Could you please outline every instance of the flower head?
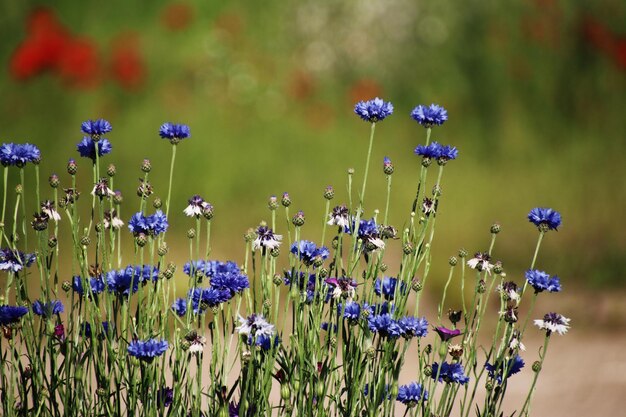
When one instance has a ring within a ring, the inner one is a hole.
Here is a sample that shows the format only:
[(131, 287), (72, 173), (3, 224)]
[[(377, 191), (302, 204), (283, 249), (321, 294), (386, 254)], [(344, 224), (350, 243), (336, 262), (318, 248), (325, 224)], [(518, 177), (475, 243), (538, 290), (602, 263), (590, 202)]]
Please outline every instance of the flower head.
[(193, 195), (188, 201), (188, 206), (184, 210), (184, 214), (189, 217), (194, 217), (198, 218), (203, 215), (204, 210), (209, 205), (203, 198), (198, 195)]
[(561, 335), (565, 334), (569, 329), (569, 325), (570, 319), (563, 316), (557, 313), (552, 312), (547, 314), (546, 314), (542, 320), (540, 319), (534, 320), (534, 324), (541, 329), (546, 330), (546, 335), (550, 336), (553, 331)]
[(410, 407), (416, 405), (420, 401), (424, 401), (428, 400), (428, 392), (424, 390), (422, 384), (412, 382), (407, 385), (403, 385), (398, 388), (398, 394), (396, 400), (402, 402)]
[(20, 306), (0, 305), (0, 325), (5, 326), (10, 325), (16, 323), (29, 311), (27, 307)]
[[(106, 288), (104, 280), (101, 275), (97, 277), (93, 277), (89, 278), (89, 285), (91, 290), (90, 294), (97, 295), (103, 292)], [(83, 282), (82, 278), (79, 276), (74, 276), (73, 278), (72, 287), (75, 292), (82, 296), (84, 295)]]
[(139, 265), (130, 265), (125, 268), (117, 270), (108, 271), (106, 278), (106, 282), (109, 293), (114, 293), (120, 296), (127, 296), (138, 291), (138, 285), (151, 281), (155, 282), (158, 278), (159, 269), (148, 265), (141, 266)]
[[(505, 381), (509, 377), (521, 371), (525, 364), (522, 358), (518, 354), (513, 358), (509, 359), (506, 363), (506, 374), (504, 377)], [(484, 364), (486, 369), (487, 369), (489, 377), (495, 379), (499, 385), (503, 382), (503, 376), (505, 372), (505, 362), (501, 362), (493, 365), (489, 363)]]
[(355, 297), (356, 292), (357, 282), (349, 277), (340, 277), (338, 278), (331, 278), (324, 280), (325, 284), (332, 286), (332, 297), (336, 299), (343, 298), (351, 300)]
[(260, 248), (266, 248), (271, 250), (278, 247), (281, 243), (282, 235), (275, 235), (272, 230), (272, 229), (262, 225), (258, 227), (256, 231), (257, 237), (253, 243), (253, 249), (256, 250)]
[(525, 276), (529, 284), (534, 288), (536, 293), (545, 291), (552, 292), (560, 292), (561, 290), (560, 280), (556, 275), (551, 277), (546, 272), (537, 270), (529, 270), (525, 272)]
[(326, 223), (329, 225), (335, 225), (345, 229), (350, 225), (349, 212), (348, 208), (344, 205), (340, 205), (335, 207), (334, 207), (332, 211), (329, 215), (329, 221)]
[(402, 330), (402, 336), (408, 339), (415, 337), (423, 337), (427, 335), (428, 329), (428, 323), (425, 317), (419, 318), (410, 316), (406, 316), (401, 318), (398, 322)]
[(345, 308), (340, 302), (337, 306), (338, 314), (342, 314), (343, 311), (343, 317), (350, 320), (355, 321), (359, 319), (361, 311), (361, 307), (359, 303), (351, 301), (345, 303)]
[(115, 195), (114, 191), (108, 187), (109, 181), (107, 178), (101, 178), (95, 185), (91, 193), (93, 195), (98, 197), (102, 199), (106, 197), (110, 197)]
[(144, 216), (142, 212), (135, 213), (129, 221), (128, 228), (136, 236), (142, 233), (149, 236), (155, 236), (166, 231), (169, 225), (166, 216), (161, 210), (157, 210), (153, 215), (148, 216)]
[(490, 263), (491, 257), (487, 252), (477, 252), (472, 259), (468, 260), (467, 264), (470, 268), (475, 269), (479, 271), (486, 271), (490, 275), (494, 265)]
[(561, 217), (560, 213), (550, 208), (542, 208), (538, 207), (533, 209), (529, 212), (528, 217), (529, 221), (536, 225), (539, 229), (543, 231), (552, 230), (557, 230), (561, 223)]
[(52, 300), (47, 302), (43, 302), (37, 299), (32, 306), (33, 313), (40, 316), (44, 318), (51, 318), (53, 315), (62, 313), (64, 311), (64, 307), (61, 301), (57, 300)]
[(54, 201), (48, 200), (46, 200), (41, 203), (40, 208), (41, 206), (41, 211), (47, 215), (48, 217), (56, 222), (58, 222), (61, 218), (60, 214), (56, 211)]
[(462, 385), (467, 383), (469, 381), (469, 377), (464, 374), (464, 369), (460, 363), (451, 363), (443, 362), (440, 368), (437, 362), (432, 364), (432, 378), (441, 382), (443, 381), (447, 383), (458, 383)]
[[(381, 279), (376, 279), (375, 284), (374, 290), (377, 295), (382, 296), (387, 300), (393, 300), (395, 296), (396, 290), (397, 285), (398, 287), (398, 282), (397, 278), (389, 277), (385, 277)], [(406, 285), (402, 282), (400, 282), (399, 291), (400, 294), (404, 294), (406, 290)]]
[(300, 260), (307, 266), (313, 265), (317, 261), (323, 261), (327, 259), (330, 253), (326, 247), (317, 247), (315, 243), (305, 240), (301, 240), (301, 241), (293, 243), (291, 247), (291, 253), (299, 257)]
[(434, 327), (434, 331), (440, 336), (441, 340), (445, 342), (457, 336), (461, 335), (462, 332), (458, 329), (449, 329), (442, 326), (438, 326), (440, 327)]
[(9, 248), (5, 248), (0, 250), (0, 270), (5, 270), (14, 272), (18, 272), (25, 267), (30, 267), (35, 260), (36, 256), (33, 252), (32, 254), (24, 253), (18, 250), (13, 250)]
[(3, 166), (11, 166), (24, 167), (29, 162), (34, 163), (38, 163), (41, 158), (40, 150), (34, 145), (28, 143), (20, 144), (8, 143), (10, 144), (3, 144), (0, 148), (0, 161)]
[(427, 145), (419, 145), (415, 148), (414, 152), (415, 154), (424, 158), (435, 159), (440, 156), (441, 149), (441, 145), (437, 142), (434, 141)]
[(157, 393), (157, 407), (161, 407), (161, 403), (164, 407), (169, 407), (172, 403), (173, 402), (174, 392), (172, 388), (165, 386), (164, 387), (160, 389)]
[(391, 338), (397, 338), (403, 334), (403, 330), (399, 323), (395, 320), (394, 320), (390, 314), (386, 313), (384, 314), (370, 315), (368, 318), (368, 326), (371, 331), (377, 333), (382, 337)]
[[(82, 157), (89, 158), (93, 161), (97, 160), (96, 159), (96, 141), (90, 137), (86, 136), (77, 145), (77, 150)], [(98, 158), (108, 154), (112, 151), (112, 146), (107, 139), (102, 139), (97, 142), (98, 150)]]
[(175, 124), (167, 122), (167, 123), (162, 124), (159, 130), (159, 134), (161, 138), (170, 140), (170, 143), (175, 144), (179, 143), (183, 139), (190, 137), (190, 129), (188, 125), (182, 124)]
[(125, 223), (119, 218), (115, 209), (111, 210), (105, 210), (104, 213), (103, 223), (106, 230), (112, 228), (116, 230), (120, 229)]
[(150, 363), (157, 357), (162, 355), (167, 349), (169, 345), (166, 340), (151, 339), (143, 341), (139, 340), (131, 342), (128, 347), (127, 350), (130, 355), (136, 357), (141, 360)]
[(444, 108), (436, 104), (432, 104), (427, 107), (423, 105), (419, 105), (415, 107), (411, 113), (411, 117), (418, 123), (423, 126), (428, 128), (437, 125), (442, 125), (448, 118), (447, 112)]
[(81, 128), (82, 132), (88, 135), (97, 140), (103, 135), (111, 131), (112, 127), (110, 123), (106, 120), (102, 119), (98, 119), (96, 120), (87, 120), (81, 124)]
[(365, 121), (374, 123), (382, 121), (393, 113), (393, 106), (390, 102), (386, 102), (377, 97), (367, 101), (360, 101), (355, 106), (354, 111), (359, 117)]

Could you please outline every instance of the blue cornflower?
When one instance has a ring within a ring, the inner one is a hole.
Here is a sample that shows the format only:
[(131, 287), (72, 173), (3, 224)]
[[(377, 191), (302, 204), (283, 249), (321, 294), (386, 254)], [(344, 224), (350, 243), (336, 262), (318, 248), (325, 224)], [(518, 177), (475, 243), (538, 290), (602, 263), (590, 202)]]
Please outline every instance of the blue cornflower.
[(13, 272), (18, 272), (24, 268), (22, 267), (30, 267), (37, 257), (33, 252), (32, 254), (24, 253), (18, 250), (13, 250), (9, 248), (0, 249), (0, 270), (12, 271)]
[[(374, 290), (377, 295), (382, 296), (387, 300), (393, 300), (395, 295), (396, 287), (398, 282), (397, 278), (389, 277), (384, 277), (382, 280), (378, 278), (375, 282), (375, 286)], [(406, 284), (400, 281), (400, 287), (399, 292), (404, 294), (406, 290)]]
[(176, 144), (180, 142), (180, 140), (190, 137), (190, 129), (187, 125), (183, 124), (175, 124), (167, 122), (167, 123), (162, 124), (159, 130), (159, 134), (161, 138), (170, 140), (171, 144)]
[(62, 313), (64, 311), (64, 307), (61, 301), (57, 300), (52, 300), (47, 302), (43, 302), (37, 299), (32, 306), (33, 313), (40, 316), (44, 318), (49, 318), (56, 314)]
[(442, 146), (438, 142), (434, 141), (427, 145), (419, 145), (415, 148), (414, 152), (415, 154), (424, 157), (422, 158), (427, 158), (434, 159), (440, 157)]
[(41, 158), (40, 150), (34, 145), (28, 143), (20, 144), (8, 143), (10, 144), (3, 144), (0, 148), (0, 161), (3, 166), (12, 166), (23, 167), (29, 162), (34, 163), (38, 163)]
[(142, 212), (135, 213), (129, 221), (128, 226), (130, 231), (136, 236), (142, 233), (151, 236), (155, 236), (166, 231), (169, 225), (166, 216), (161, 210), (157, 210), (153, 215), (148, 216), (144, 216)]
[(148, 281), (156, 281), (158, 278), (158, 269), (149, 265), (139, 266), (140, 265), (134, 266), (130, 265), (123, 269), (109, 271), (106, 278), (107, 286), (110, 293), (117, 293), (117, 295), (129, 296), (129, 294), (137, 292), (139, 284)]
[(160, 389), (157, 393), (157, 407), (160, 407), (162, 404), (164, 407), (168, 407), (172, 404), (174, 397), (174, 392), (172, 388), (165, 386), (164, 387)]
[(249, 288), (249, 281), (247, 276), (242, 274), (238, 271), (239, 272), (219, 272), (212, 275), (210, 279), (210, 283), (213, 288), (220, 290), (226, 290), (230, 291), (232, 295), (237, 293), (241, 293), (244, 289)]
[(253, 345), (259, 346), (262, 350), (266, 351), (271, 349), (272, 347), (276, 347), (280, 342), (279, 336), (270, 336), (263, 334), (255, 336), (257, 337), (255, 338), (251, 335), (248, 336), (247, 343), (249, 345)]
[[(99, 294), (103, 292), (105, 288), (105, 284), (102, 276), (96, 277), (90, 277), (89, 282), (91, 288), (91, 292), (95, 295)], [(76, 293), (80, 295), (84, 295), (84, 291), (82, 278), (79, 276), (74, 276), (73, 278), (72, 287)]]
[(428, 107), (421, 105), (416, 106), (411, 113), (411, 117), (421, 125), (425, 127), (429, 128), (435, 125), (442, 125), (448, 118), (447, 112), (444, 108), (436, 104), (432, 104)]
[(439, 152), (439, 154), (438, 159), (445, 162), (456, 159), (458, 155), (458, 151), (456, 147), (449, 145), (441, 145)]
[[(525, 364), (522, 358), (518, 354), (513, 358), (509, 359), (506, 365), (507, 369), (505, 379), (521, 371)], [(504, 370), (504, 363), (500, 363), (496, 365), (491, 365), (489, 362), (484, 365), (488, 372), (490, 378), (492, 378), (496, 380), (498, 384), (501, 384), (502, 382)]]
[[(379, 227), (373, 218), (369, 220), (360, 220), (357, 233), (358, 238), (362, 240), (364, 247), (366, 251), (373, 251), (379, 249), (384, 249), (385, 245), (384, 241), (380, 237)], [(345, 227), (345, 232), (351, 234), (355, 228), (355, 219), (353, 218), (350, 223), (352, 227), (351, 228)]]
[[(92, 159), (94, 162), (96, 159), (96, 142), (90, 137), (84, 137), (77, 145), (77, 149), (80, 155), (80, 156)], [(101, 157), (111, 152), (112, 146), (107, 139), (103, 139), (98, 142), (98, 156)]]
[(374, 315), (368, 317), (368, 326), (371, 331), (380, 334), (381, 337), (394, 338), (399, 337), (402, 333), (402, 329), (398, 322), (392, 318), (390, 314), (385, 313), (385, 314)]
[(175, 300), (176, 301), (172, 304), (171, 308), (177, 315), (182, 317), (186, 314), (187, 308), (187, 302), (184, 298), (179, 298)]
[[(83, 336), (87, 338), (91, 338), (92, 332), (92, 328), (89, 322), (83, 322), (81, 332)], [(104, 321), (100, 324), (102, 325), (102, 329), (101, 334), (97, 336), (101, 339), (104, 339), (108, 334), (109, 329), (109, 325), (108, 321)]]
[(150, 339), (149, 340), (143, 341), (137, 340), (130, 343), (127, 349), (128, 353), (132, 356), (149, 363), (153, 361), (157, 357), (162, 355), (167, 350), (168, 346), (168, 342), (166, 340)]
[(534, 288), (536, 293), (544, 291), (553, 292), (561, 292), (561, 287), (559, 279), (557, 275), (550, 277), (549, 274), (543, 271), (535, 270), (530, 270), (526, 271), (525, 276), (529, 284)]
[(414, 406), (420, 401), (424, 401), (428, 400), (428, 392), (424, 390), (422, 384), (412, 382), (407, 385), (403, 385), (398, 388), (398, 394), (396, 399), (406, 405), (410, 406)]
[(27, 307), (20, 306), (0, 305), (0, 325), (7, 326), (19, 322), (20, 318), (29, 312)]
[(102, 119), (95, 120), (89, 120), (85, 121), (81, 124), (81, 128), (82, 132), (92, 137), (97, 140), (103, 135), (111, 131), (112, 127), (110, 123), (106, 120)]
[(438, 382), (444, 381), (447, 383), (458, 383), (462, 385), (467, 383), (469, 381), (469, 377), (464, 374), (464, 369), (460, 363), (449, 363), (445, 362), (441, 365), (441, 369), (439, 369), (439, 364), (436, 362), (431, 365), (432, 373), (432, 379), (437, 379), (437, 374), (439, 375)]
[(561, 222), (561, 217), (560, 213), (550, 208), (544, 208), (538, 207), (533, 209), (529, 212), (528, 217), (529, 221), (536, 225), (541, 231), (556, 230), (560, 226)]
[(361, 306), (356, 302), (346, 302), (345, 307), (341, 304), (337, 305), (338, 314), (341, 314), (343, 310), (343, 317), (350, 320), (355, 321), (359, 319), (361, 310)]
[(402, 336), (408, 339), (415, 337), (423, 337), (427, 335), (428, 329), (428, 323), (425, 317), (420, 318), (409, 316), (405, 316), (398, 320), (398, 323), (401, 329)]
[(360, 101), (355, 105), (354, 112), (365, 121), (375, 123), (383, 120), (392, 114), (394, 109), (392, 104), (390, 102), (386, 102), (377, 97), (367, 101)]
[(290, 251), (300, 259), (306, 266), (310, 266), (316, 261), (323, 261), (327, 259), (330, 253), (326, 247), (317, 247), (315, 243), (305, 240), (301, 240), (298, 242), (294, 242), (291, 247)]

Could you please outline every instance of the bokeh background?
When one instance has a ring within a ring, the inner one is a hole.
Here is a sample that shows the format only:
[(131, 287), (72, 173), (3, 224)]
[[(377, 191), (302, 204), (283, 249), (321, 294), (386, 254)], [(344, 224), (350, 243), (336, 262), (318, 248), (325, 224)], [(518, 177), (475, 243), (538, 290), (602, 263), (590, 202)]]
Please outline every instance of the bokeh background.
[[(538, 233), (525, 217), (532, 206), (551, 206), (563, 214), (563, 227), (546, 237), (537, 266), (561, 277), (564, 289), (537, 308), (553, 309), (573, 318), (572, 343), (559, 343), (560, 354), (548, 361), (543, 395), (538, 395), (536, 415), (615, 415), (626, 387), (625, 372), (614, 332), (625, 329), (626, 228), (622, 225), (626, 207), (626, 3), (621, 0), (431, 1), (397, 0), (219, 2), (201, 1), (100, 2), (0, 0), (0, 141), (33, 142), (43, 150), (42, 175), (58, 172), (67, 187), (66, 159), (79, 158), (75, 145), (81, 140), (80, 122), (102, 117), (111, 121), (113, 151), (103, 162), (117, 164), (116, 186), (127, 196), (124, 204), (125, 222), (139, 204), (134, 196), (143, 158), (152, 160), (151, 180), (159, 196), (165, 198), (171, 146), (158, 137), (158, 127), (165, 121), (189, 124), (193, 137), (179, 145), (172, 212), (169, 239), (172, 255), (180, 264), (186, 260), (186, 230), (194, 224), (181, 213), (191, 195), (198, 193), (214, 205), (216, 212), (212, 236), (214, 258), (242, 261), (244, 231), (269, 218), (267, 197), (290, 192), (294, 210), (304, 209), (308, 219), (302, 237), (319, 241), (324, 208), (323, 189), (330, 184), (337, 190), (336, 203), (346, 202), (346, 170), (354, 167), (357, 188), (362, 178), (369, 127), (353, 114), (354, 102), (379, 96), (394, 103), (395, 113), (378, 127), (366, 201), (367, 213), (384, 208), (385, 186), (381, 159), (389, 155), (395, 166), (390, 222), (402, 229), (414, 195), (420, 162), (412, 150), (425, 139), (424, 130), (408, 117), (415, 104), (439, 103), (448, 109), (450, 119), (433, 133), (433, 139), (458, 146), (460, 158), (446, 166), (430, 284), (435, 295), (447, 275), (447, 259), (462, 247), (471, 252), (487, 249), (490, 225), (496, 221), (503, 227), (494, 252), (512, 279), (522, 282)], [(90, 162), (81, 160), (83, 191), (91, 188)], [(601, 365), (592, 360), (580, 361), (580, 357), (605, 357)], [(390, 261), (390, 274), (398, 271)]]
[[(308, 218), (306, 237), (319, 241), (324, 205), (322, 191), (327, 184), (337, 189), (337, 203), (346, 201), (346, 170), (353, 167), (360, 185), (369, 128), (352, 113), (355, 101), (380, 96), (395, 103), (395, 114), (378, 127), (365, 209), (384, 208), (383, 156), (390, 156), (395, 165), (391, 221), (400, 229), (406, 221), (420, 164), (412, 149), (424, 140), (424, 130), (408, 117), (414, 105), (435, 102), (449, 109), (449, 122), (434, 131), (433, 139), (458, 146), (461, 157), (446, 169), (435, 253), (435, 277), (443, 278), (447, 258), (463, 246), (471, 252), (487, 248), (490, 224), (500, 222), (503, 230), (494, 253), (514, 278), (528, 267), (537, 235), (525, 216), (533, 206), (550, 206), (563, 213), (563, 227), (546, 240), (537, 266), (561, 277), (567, 291), (603, 296), (624, 287), (626, 238), (622, 221), (626, 206), (624, 152), (626, 148), (626, 2), (602, 0), (596, 2), (543, 0), (502, 2), (486, 1), (265, 1), (261, 6), (255, 2), (161, 1), (141, 2), (3, 1), (0, 16), (0, 138), (4, 141), (32, 141), (43, 150), (42, 174), (58, 172), (64, 180), (67, 157), (78, 157), (75, 146), (81, 138), (80, 121), (103, 117), (112, 122), (113, 153), (104, 159), (119, 166), (116, 187), (123, 191), (131, 208), (141, 161), (149, 157), (154, 168), (151, 177), (158, 196), (165, 197), (171, 147), (157, 136), (159, 124), (168, 121), (190, 124), (193, 138), (179, 146), (173, 208), (182, 210), (191, 194), (200, 194), (217, 208), (212, 237), (215, 257), (242, 260), (244, 231), (269, 218), (267, 197), (288, 191), (294, 203), (292, 210), (304, 209)], [(185, 258), (185, 231), (193, 224), (181, 215), (170, 220), (180, 241), (170, 242), (178, 256)], [(617, 304), (601, 308), (604, 321), (622, 323), (624, 311)], [(89, 173), (88, 160), (78, 164)]]

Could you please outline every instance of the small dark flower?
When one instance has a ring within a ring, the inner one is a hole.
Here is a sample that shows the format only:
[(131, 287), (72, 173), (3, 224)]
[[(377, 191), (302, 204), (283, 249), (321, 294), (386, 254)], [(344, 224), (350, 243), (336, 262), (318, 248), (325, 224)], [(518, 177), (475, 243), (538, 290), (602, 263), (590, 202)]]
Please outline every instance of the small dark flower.
[(428, 107), (421, 105), (416, 106), (411, 113), (411, 117), (417, 122), (421, 125), (428, 128), (437, 125), (442, 125), (448, 118), (447, 112), (444, 108), (436, 104), (432, 104)]
[(57, 300), (52, 300), (47, 302), (43, 302), (37, 299), (32, 306), (33, 313), (40, 316), (44, 318), (51, 318), (53, 315), (62, 313), (64, 311), (64, 307), (61, 301)]
[(139, 178), (140, 183), (137, 189), (137, 196), (144, 198), (146, 198), (153, 194), (154, 190), (153, 186), (147, 181), (142, 178)]
[(9, 325), (14, 324), (20, 321), (21, 317), (28, 313), (28, 308), (26, 307), (20, 306), (0, 305), (0, 325), (5, 326)]
[(354, 111), (359, 117), (365, 121), (374, 123), (382, 121), (393, 113), (393, 106), (390, 102), (386, 102), (377, 97), (371, 100), (358, 102), (355, 106)]
[(546, 230), (557, 230), (561, 223), (561, 217), (560, 213), (550, 208), (539, 208), (534, 208), (529, 212), (528, 217), (529, 221), (536, 225), (539, 228), (546, 228)]
[(120, 229), (125, 223), (117, 216), (117, 212), (114, 208), (113, 210), (104, 210), (104, 217), (103, 221), (105, 229), (108, 229), (112, 228), (116, 230)]
[(452, 323), (454, 325), (460, 321), (462, 317), (462, 313), (464, 313), (460, 310), (450, 310), (452, 309), (448, 310), (448, 317), (449, 319)]
[(167, 123), (162, 124), (159, 130), (159, 134), (161, 138), (170, 140), (170, 143), (175, 144), (179, 143), (183, 139), (190, 137), (190, 129), (187, 125), (183, 124), (175, 124), (167, 122)]
[(457, 336), (461, 335), (462, 332), (458, 329), (448, 329), (442, 326), (438, 326), (440, 327), (434, 327), (434, 331), (440, 336), (441, 340), (445, 342)]
[(110, 197), (115, 195), (114, 191), (108, 187), (109, 181), (107, 178), (101, 178), (95, 185), (91, 193), (91, 194), (96, 196), (102, 199), (105, 197)]
[(520, 298), (519, 290), (517, 284), (511, 281), (508, 281), (499, 286), (498, 285), (498, 290), (505, 299), (505, 300), (510, 301), (519, 302)]
[(61, 217), (57, 211), (55, 209), (55, 205), (54, 201), (48, 200), (46, 200), (42, 202), (40, 206), (43, 213), (45, 213), (48, 217), (56, 222), (61, 219)]
[(460, 363), (451, 363), (443, 362), (440, 369), (439, 364), (436, 362), (432, 364), (432, 379), (437, 380), (441, 383), (443, 381), (447, 383), (458, 383), (462, 385), (466, 384), (469, 380), (469, 377), (464, 374), (464, 369)]
[(435, 204), (433, 200), (427, 197), (423, 200), (422, 206), (422, 210), (425, 215), (428, 216), (432, 213), (435, 213)]
[(59, 324), (54, 327), (54, 331), (53, 333), (56, 338), (62, 341), (66, 340), (65, 339), (65, 331), (64, 326), (63, 324)]
[(64, 190), (65, 196), (62, 198), (61, 203), (61, 207), (66, 206), (72, 204), (76, 202), (80, 195), (80, 192), (73, 188), (64, 188)]
[(529, 270), (525, 272), (525, 276), (529, 284), (534, 288), (536, 293), (545, 291), (552, 292), (560, 292), (561, 290), (560, 280), (556, 275), (551, 277), (546, 272), (537, 270)]
[(491, 257), (487, 252), (481, 253), (483, 252), (476, 252), (473, 259), (467, 260), (467, 264), (470, 268), (475, 269), (479, 271), (486, 271), (490, 275), (494, 265), (490, 263)]
[(143, 341), (137, 340), (130, 343), (127, 350), (130, 355), (149, 363), (153, 361), (157, 357), (163, 355), (169, 346), (167, 340), (150, 339)]
[(174, 393), (172, 388), (165, 386), (158, 391), (157, 396), (157, 407), (160, 407), (162, 404), (164, 407), (168, 407), (172, 404), (173, 400), (173, 393)]
[(400, 386), (398, 389), (397, 401), (399, 401), (409, 406), (414, 406), (420, 401), (424, 401), (428, 400), (428, 392), (424, 390), (422, 384), (412, 382), (409, 384)]
[(39, 231), (47, 230), (49, 217), (45, 212), (41, 211), (43, 212), (36, 213), (33, 215), (33, 219), (31, 222), (31, 226), (32, 226), (34, 230)]
[(97, 160), (96, 159), (96, 143), (98, 148), (98, 158), (108, 154), (112, 151), (112, 145), (107, 139), (103, 139), (96, 142), (95, 140), (90, 137), (84, 137), (77, 145), (77, 150), (81, 157), (89, 158), (93, 161)]
[(346, 228), (350, 225), (349, 212), (348, 208), (344, 205), (340, 205), (333, 208), (332, 212), (329, 215), (330, 220), (326, 223), (329, 225), (335, 225), (341, 228)]

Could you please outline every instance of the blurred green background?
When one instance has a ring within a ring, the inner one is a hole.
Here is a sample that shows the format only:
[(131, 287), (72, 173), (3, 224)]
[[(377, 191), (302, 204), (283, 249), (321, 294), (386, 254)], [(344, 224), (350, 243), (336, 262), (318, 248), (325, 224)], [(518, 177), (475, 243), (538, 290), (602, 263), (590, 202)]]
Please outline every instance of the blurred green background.
[[(446, 166), (434, 254), (435, 275), (444, 278), (448, 257), (464, 246), (471, 253), (488, 248), (490, 224), (497, 221), (503, 226), (494, 253), (517, 282), (530, 262), (538, 232), (525, 218), (532, 206), (554, 207), (564, 215), (559, 233), (548, 233), (537, 266), (561, 277), (565, 288), (605, 288), (624, 285), (626, 239), (622, 220), (626, 207), (625, 165), (626, 135), (626, 3), (617, 0), (577, 1), (303, 1), (80, 2), (64, 0), (46, 2), (2, 0), (0, 18), (0, 141), (33, 142), (43, 150), (42, 175), (58, 172), (67, 187), (66, 159), (79, 158), (75, 145), (81, 140), (80, 123), (85, 119), (106, 118), (115, 128), (108, 136), (114, 151), (103, 159), (119, 166), (115, 185), (125, 193), (125, 222), (140, 204), (134, 196), (143, 157), (152, 160), (151, 179), (157, 194), (165, 199), (171, 146), (158, 137), (158, 127), (165, 121), (189, 124), (193, 137), (179, 145), (172, 210), (170, 243), (173, 255), (184, 261), (186, 254), (185, 232), (194, 222), (181, 214), (188, 198), (197, 192), (216, 207), (212, 251), (216, 258), (243, 261), (243, 232), (270, 218), (266, 199), (288, 190), (293, 201), (292, 212), (302, 208), (308, 217), (302, 236), (319, 242), (324, 207), (323, 190), (329, 183), (337, 189), (336, 205), (346, 201), (346, 169), (354, 167), (357, 187), (361, 184), (369, 127), (352, 113), (355, 101), (379, 96), (394, 103), (396, 113), (378, 126), (366, 199), (367, 214), (384, 207), (385, 191), (382, 158), (389, 155), (395, 166), (391, 222), (400, 229), (406, 220), (415, 190), (420, 161), (412, 150), (426, 138), (424, 130), (408, 117), (414, 105), (436, 103), (448, 108), (449, 121), (434, 130), (433, 139), (458, 146), (460, 158)], [(91, 184), (90, 162), (79, 159), (85, 196)]]

